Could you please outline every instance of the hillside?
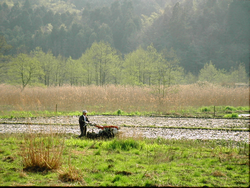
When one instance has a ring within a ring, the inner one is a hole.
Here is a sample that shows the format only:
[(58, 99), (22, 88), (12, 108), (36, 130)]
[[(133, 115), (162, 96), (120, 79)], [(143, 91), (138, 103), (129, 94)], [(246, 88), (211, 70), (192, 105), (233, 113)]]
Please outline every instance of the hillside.
[[(160, 53), (173, 49), (179, 61), (179, 66), (183, 68), (185, 73), (190, 73), (197, 76), (206, 63), (212, 62), (216, 69), (228, 71), (237, 68), (240, 64), (244, 66), (249, 76), (250, 46), (250, 1), (244, 0), (240, 1), (226, 0), (171, 0), (167, 1), (161, 0), (124, 0), (120, 1), (116, 0), (52, 0), (48, 1), (44, 0), (0, 0), (0, 13), (1, 17), (0, 24), (0, 54), (5, 57), (8, 55), (14, 56), (20, 53), (30, 53), (38, 47), (45, 53), (51, 52), (55, 57), (71, 58), (75, 60), (79, 59), (94, 43), (103, 41), (107, 43), (119, 53), (123, 58), (128, 54), (134, 52), (141, 47), (146, 50), (148, 46), (152, 44), (159, 54)], [(1, 58), (0, 67), (2, 68), (8, 60)], [(7, 70), (1, 69), (1, 73)]]

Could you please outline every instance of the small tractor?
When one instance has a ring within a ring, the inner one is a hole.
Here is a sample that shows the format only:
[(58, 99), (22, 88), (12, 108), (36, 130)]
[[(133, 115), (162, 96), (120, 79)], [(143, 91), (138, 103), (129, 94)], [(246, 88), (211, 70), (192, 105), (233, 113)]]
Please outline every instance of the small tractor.
[(87, 132), (87, 138), (93, 139), (102, 138), (100, 139), (105, 139), (114, 138), (114, 137), (118, 132), (119, 128), (120, 129), (118, 126), (110, 125), (104, 126), (95, 124), (91, 124), (89, 125), (94, 126), (98, 128), (99, 129), (101, 129), (98, 133), (94, 132), (92, 128), (92, 132)]

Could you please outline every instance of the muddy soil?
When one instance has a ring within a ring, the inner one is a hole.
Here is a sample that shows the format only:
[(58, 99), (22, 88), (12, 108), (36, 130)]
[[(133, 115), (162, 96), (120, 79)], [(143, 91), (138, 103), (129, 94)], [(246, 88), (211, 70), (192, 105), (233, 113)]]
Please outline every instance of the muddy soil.
[[(213, 119), (191, 118), (177, 118), (155, 117), (124, 116), (89, 116), (90, 121), (99, 125), (116, 125), (121, 127), (119, 134), (126, 136), (154, 138), (175, 139), (219, 139), (249, 142), (249, 119)], [(79, 135), (80, 133), (77, 116), (64, 116), (62, 117), (55, 117), (45, 118), (41, 117), (37, 118), (24, 118), (8, 120), (10, 119), (0, 119), (0, 133), (15, 133), (17, 132), (22, 133), (32, 131), (49, 131), (53, 130), (58, 132), (69, 133)], [(236, 131), (214, 130), (204, 130), (204, 128), (240, 128), (247, 131)], [(89, 126), (87, 131), (96, 132), (101, 131), (95, 127)], [(200, 129), (187, 129), (188, 127), (193, 128), (202, 128)], [(124, 127), (123, 125), (130, 126), (134, 127)]]

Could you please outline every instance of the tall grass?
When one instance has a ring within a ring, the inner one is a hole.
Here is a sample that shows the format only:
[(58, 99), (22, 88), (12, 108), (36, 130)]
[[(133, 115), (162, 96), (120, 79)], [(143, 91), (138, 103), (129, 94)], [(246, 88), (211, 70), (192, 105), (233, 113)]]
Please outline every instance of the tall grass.
[(190, 107), (211, 106), (249, 106), (249, 88), (230, 88), (209, 84), (200, 86), (196, 84), (188, 85), (172, 86), (165, 89), (163, 94), (159, 87), (151, 87), (145, 86), (141, 87), (137, 86), (117, 86), (113, 85), (101, 86), (78, 86), (48, 87), (28, 87), (23, 91), (19, 88), (14, 86), (2, 84), (0, 87), (0, 93), (1, 97), (0, 102), (0, 110), (41, 111), (47, 110), (52, 111), (79, 111), (86, 108), (88, 111), (103, 112), (116, 111), (120, 109), (129, 113), (138, 111), (141, 112), (158, 112), (167, 113), (173, 110), (178, 110)]

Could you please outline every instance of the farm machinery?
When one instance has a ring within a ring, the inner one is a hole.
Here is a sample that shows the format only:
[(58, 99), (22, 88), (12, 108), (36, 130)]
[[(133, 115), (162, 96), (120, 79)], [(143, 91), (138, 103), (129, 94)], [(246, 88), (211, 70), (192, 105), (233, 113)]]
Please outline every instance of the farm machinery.
[(96, 133), (92, 128), (92, 132), (87, 132), (87, 138), (93, 139), (100, 138), (108, 139), (110, 138), (114, 138), (114, 137), (118, 132), (119, 128), (120, 129), (118, 126), (110, 125), (105, 126), (94, 124), (90, 124), (89, 122), (89, 125), (97, 127), (99, 129), (101, 129)]

